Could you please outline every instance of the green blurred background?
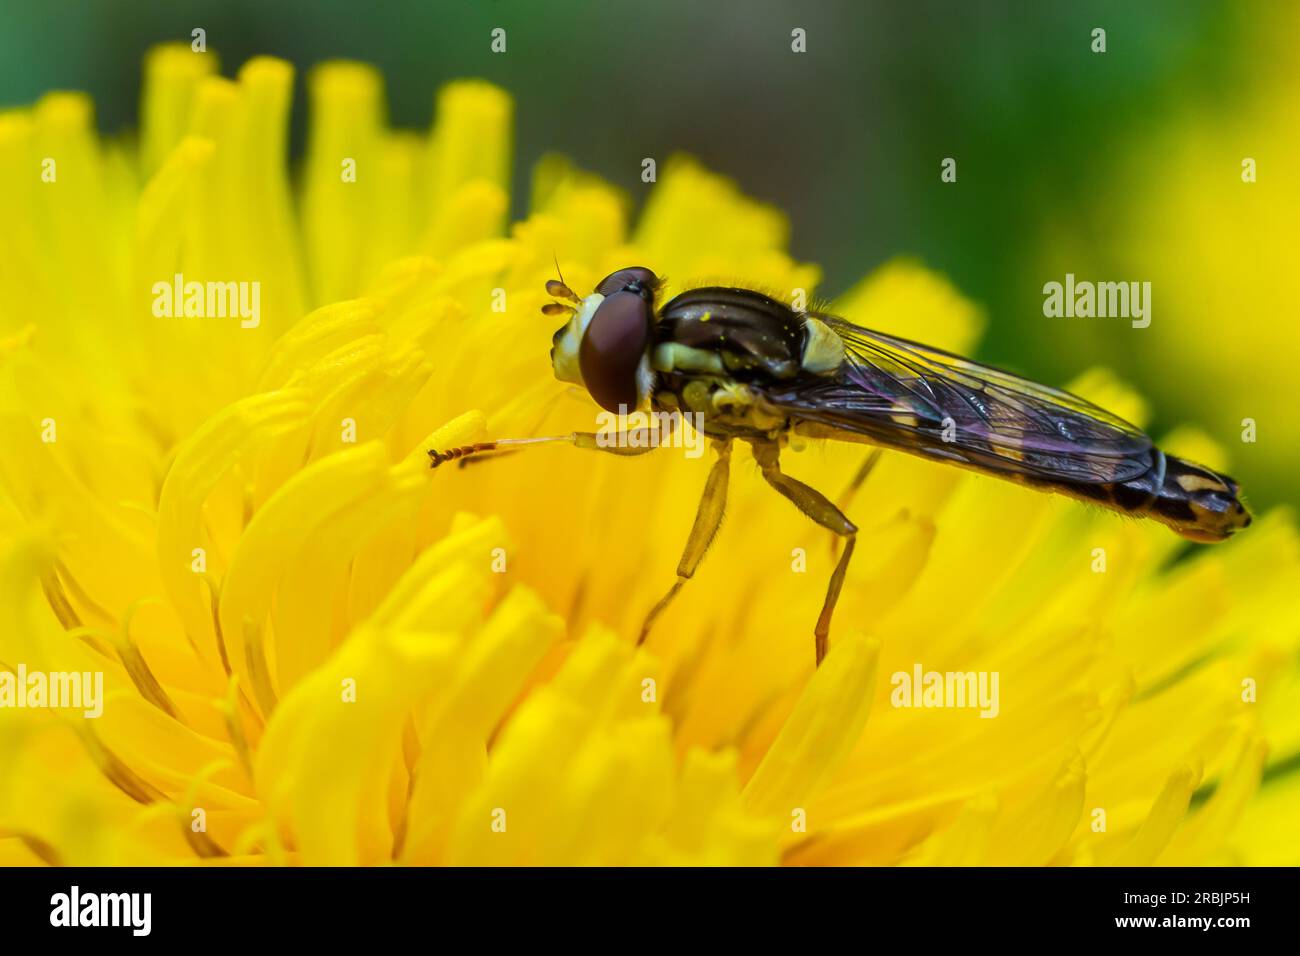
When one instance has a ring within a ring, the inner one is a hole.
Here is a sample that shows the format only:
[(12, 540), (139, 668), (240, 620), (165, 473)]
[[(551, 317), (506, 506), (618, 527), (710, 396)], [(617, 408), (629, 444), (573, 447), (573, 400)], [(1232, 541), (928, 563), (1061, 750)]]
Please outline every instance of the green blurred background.
[[(1278, 268), (1294, 250), (1295, 190), (1279, 194), (1263, 170), (1254, 193), (1241, 192), (1239, 156), (1261, 154), (1261, 170), (1295, 169), (1295, 98), (1286, 114), (1267, 105), (1276, 88), (1294, 92), (1296, 19), (1291, 5), (1269, 2), (865, 2), (857, 0), (638, 3), (500, 0), (429, 2), (122, 0), (45, 0), (0, 8), (0, 105), (24, 105), (50, 89), (83, 89), (94, 95), (102, 131), (128, 130), (136, 124), (142, 56), (148, 47), (203, 27), (227, 74), (252, 55), (270, 52), (299, 68), (292, 144), (300, 152), (306, 126), (301, 74), (316, 61), (340, 57), (371, 61), (384, 72), (392, 122), (422, 129), (430, 124), (435, 88), (454, 76), (482, 76), (507, 88), (517, 100), (515, 215), (522, 214), (531, 164), (544, 152), (560, 150), (641, 200), (640, 160), (686, 150), (791, 216), (793, 254), (824, 266), (823, 295), (835, 295), (894, 255), (915, 255), (983, 307), (990, 322), (979, 356), (1058, 384), (1099, 361), (1116, 368), (1150, 400), (1155, 434), (1188, 420), (1216, 436), (1257, 506), (1294, 498), (1297, 392), (1288, 368), (1274, 398), (1258, 385), (1270, 361), (1295, 363), (1296, 332), (1272, 345), (1270, 329), (1296, 320), (1275, 310), (1294, 298), (1295, 277)], [(1054, 320), (1043, 317), (1043, 284), (1069, 271), (1086, 280), (1153, 280), (1153, 330), (1134, 330), (1122, 319)], [(1207, 196), (1195, 176), (1171, 176), (1161, 162), (1200, 163), (1208, 152), (1199, 142), (1225, 145), (1206, 175), (1224, 190), (1205, 215), (1183, 223), (1177, 210)], [(1275, 253), (1216, 268), (1226, 257), (1212, 247), (1182, 251), (1178, 244), (1198, 228), (1233, 241), (1272, 242)], [(1227, 301), (1242, 287), (1274, 291), (1240, 303), (1249, 320), (1199, 305)], [(1269, 351), (1261, 372), (1221, 372), (1218, 366)], [(507, 54), (491, 54), (488, 36), (495, 26), (507, 29)], [(1240, 421), (1259, 419), (1258, 445), (1240, 442)], [(807, 30), (807, 54), (790, 52), (792, 28)], [(958, 182), (940, 182), (940, 162), (956, 157)], [(1107, 30), (1106, 54), (1091, 51), (1093, 28)], [(1223, 351), (1216, 340), (1244, 338), (1236, 354)]]

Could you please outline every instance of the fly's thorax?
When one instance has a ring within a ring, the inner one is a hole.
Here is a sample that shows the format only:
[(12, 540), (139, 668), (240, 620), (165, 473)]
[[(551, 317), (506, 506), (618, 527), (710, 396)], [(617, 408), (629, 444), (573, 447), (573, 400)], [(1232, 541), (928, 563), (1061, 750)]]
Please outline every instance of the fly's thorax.
[(710, 435), (768, 440), (789, 430), (791, 418), (762, 398), (764, 386), (835, 374), (845, 360), (845, 344), (829, 325), (757, 291), (734, 288), (706, 287), (684, 291), (665, 305), (654, 330), (655, 343), (650, 364), (659, 377), (659, 390), (672, 405), (702, 416)]
[(841, 366), (846, 352), (842, 340), (824, 321), (800, 312), (760, 292), (737, 288), (705, 287), (681, 293), (665, 305), (655, 329), (656, 346), (653, 363), (657, 370), (732, 376), (742, 380), (788, 381), (802, 374), (831, 375)]

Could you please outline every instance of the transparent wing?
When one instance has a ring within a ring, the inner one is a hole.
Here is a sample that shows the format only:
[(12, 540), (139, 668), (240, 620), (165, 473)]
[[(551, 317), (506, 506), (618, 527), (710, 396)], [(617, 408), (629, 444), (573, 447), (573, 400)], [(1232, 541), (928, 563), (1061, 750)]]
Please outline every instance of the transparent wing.
[(1144, 473), (1151, 465), (1152, 441), (1133, 425), (1079, 397), (928, 346), (865, 329), (834, 316), (815, 314), (840, 336), (846, 347), (846, 361), (834, 377), (806, 376), (792, 382), (768, 384), (759, 389), (770, 403), (809, 421), (867, 436), (879, 443), (998, 472), (1026, 474), (1090, 483), (1125, 481)]

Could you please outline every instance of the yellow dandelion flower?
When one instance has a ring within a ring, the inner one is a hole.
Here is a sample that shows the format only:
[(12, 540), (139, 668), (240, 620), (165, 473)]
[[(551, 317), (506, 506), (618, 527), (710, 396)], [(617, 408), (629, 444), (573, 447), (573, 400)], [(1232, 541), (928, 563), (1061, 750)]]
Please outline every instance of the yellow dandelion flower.
[[(591, 426), (593, 406), (555, 381), (546, 353), (553, 327), (537, 315), (556, 255), (575, 289), (633, 262), (650, 263), (679, 290), (697, 276), (733, 275), (765, 288), (814, 291), (818, 270), (788, 256), (785, 218), (685, 158), (667, 164), (633, 225), (625, 197), (556, 156), (538, 164), (528, 219), (507, 227), (512, 103), (503, 91), (475, 81), (445, 87), (429, 137), (389, 128), (380, 77), (364, 64), (327, 63), (310, 74), (310, 146), (295, 181), (285, 163), (291, 68), (263, 57), (222, 79), (213, 57), (168, 47), (149, 54), (139, 140), (100, 140), (86, 97), (57, 92), (0, 120), (0, 393), (0, 693), (0, 861), (9, 864), (1019, 864), (1300, 862), (1300, 827), (1294, 809), (1300, 611), (1292, 596), (1300, 555), (1289, 515), (1264, 514), (1244, 536), (1182, 559), (1172, 534), (981, 477), (886, 453), (849, 508), (862, 529), (825, 664), (814, 672), (810, 630), (833, 559), (832, 541), (769, 490), (741, 457), (715, 550), (642, 648), (633, 647), (640, 620), (670, 582), (707, 468), (668, 450), (635, 460), (548, 446), (467, 468), (429, 470), (425, 450)], [(917, 264), (898, 261), (865, 280), (834, 306), (855, 321), (959, 349), (973, 344), (983, 320), (955, 289)], [(981, 710), (907, 707), (898, 686), (914, 670), (997, 674), (998, 702)], [(830, 492), (844, 488), (861, 464), (861, 450), (815, 446), (787, 458), (787, 470)], [(1140, 400), (1100, 372), (1077, 387), (1137, 420)], [(1171, 448), (1217, 464), (1218, 451), (1192, 430), (1169, 436)]]

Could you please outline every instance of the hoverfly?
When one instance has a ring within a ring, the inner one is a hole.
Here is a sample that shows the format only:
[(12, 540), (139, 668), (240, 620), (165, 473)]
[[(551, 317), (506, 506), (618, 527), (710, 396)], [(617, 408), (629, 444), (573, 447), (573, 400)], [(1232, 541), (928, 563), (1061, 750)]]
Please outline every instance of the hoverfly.
[[(826, 313), (796, 310), (760, 292), (742, 288), (692, 288), (657, 307), (662, 281), (647, 267), (631, 267), (610, 274), (582, 299), (560, 279), (547, 282), (547, 293), (559, 300), (543, 306), (543, 314), (571, 316), (554, 335), (551, 359), (557, 379), (582, 386), (604, 410), (623, 413), (637, 409), (691, 413), (717, 451), (672, 588), (648, 613), (638, 643), (644, 641), (655, 619), (694, 574), (721, 523), (726, 499), (731, 443), (749, 442), (764, 479), (812, 520), (841, 538), (844, 544), (814, 630), (817, 664), (826, 654), (831, 619), (854, 548), (857, 527), (828, 497), (780, 470), (779, 453), (792, 435), (878, 445), (857, 479), (860, 483), (883, 447), (966, 468), (1160, 522), (1194, 542), (1220, 542), (1251, 523), (1232, 478), (1160, 451), (1141, 430), (1081, 398), (923, 344), (872, 331)], [(594, 432), (488, 442), (430, 453), (432, 465), (529, 443), (560, 442), (627, 455), (651, 450), (622, 442), (598, 442)]]

